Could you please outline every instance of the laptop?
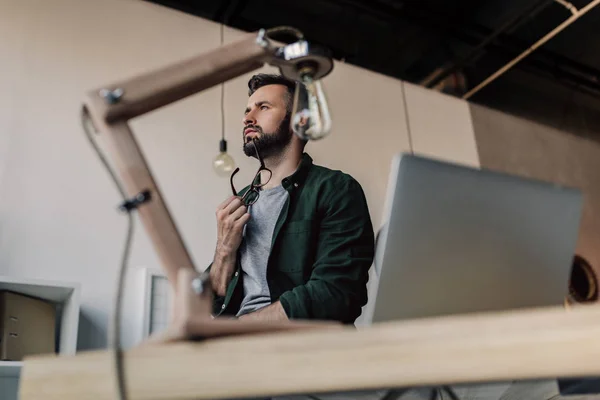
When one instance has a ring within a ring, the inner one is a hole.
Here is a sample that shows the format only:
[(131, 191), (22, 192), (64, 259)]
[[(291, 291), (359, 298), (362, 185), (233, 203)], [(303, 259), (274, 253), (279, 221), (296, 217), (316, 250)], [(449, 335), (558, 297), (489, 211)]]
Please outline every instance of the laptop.
[(398, 154), (392, 162), (382, 227), (378, 234), (374, 266), (379, 278), (371, 322), (378, 322), (456, 314), (562, 305), (567, 294), (571, 266), (576, 247), (583, 200), (580, 190), (544, 182), (409, 154)]

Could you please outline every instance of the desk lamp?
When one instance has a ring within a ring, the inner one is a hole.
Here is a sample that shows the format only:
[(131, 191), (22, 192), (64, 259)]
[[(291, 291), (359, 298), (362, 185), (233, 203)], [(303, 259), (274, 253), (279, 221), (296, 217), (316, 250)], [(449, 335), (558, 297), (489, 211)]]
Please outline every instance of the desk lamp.
[(157, 109), (261, 67), (266, 63), (279, 67), (281, 74), (288, 78), (307, 83), (308, 102), (296, 101), (302, 96), (295, 96), (293, 121), (305, 116), (307, 122), (295, 130), (296, 134), (308, 140), (318, 139), (328, 134), (331, 125), (329, 113), (319, 81), (333, 70), (333, 62), (325, 51), (311, 45), (302, 38), (290, 45), (276, 46), (268, 37), (269, 31), (261, 30), (256, 34), (250, 34), (235, 42), (218, 48), (196, 57), (111, 85), (87, 93), (83, 111), (90, 118), (95, 128), (104, 138), (125, 186), (128, 197), (136, 200), (126, 205), (130, 206), (144, 204), (137, 210), (163, 265), (173, 267), (192, 266), (192, 262), (139, 147), (128, 124), (128, 120)]
[[(130, 225), (126, 248), (119, 276), (110, 340), (110, 344), (114, 351), (119, 394), (122, 399), (126, 396), (119, 341), (120, 307), (124, 282), (125, 267), (132, 229), (131, 209), (137, 211), (173, 287), (177, 287), (175, 272), (182, 268), (194, 268), (192, 261), (128, 123), (130, 119), (137, 117), (269, 64), (279, 68), (281, 75), (304, 84), (305, 93), (299, 84), (295, 93), (291, 126), (295, 134), (306, 140), (319, 140), (330, 132), (331, 120), (320, 79), (333, 71), (333, 60), (324, 49), (309, 44), (298, 30), (288, 27), (279, 27), (245, 35), (240, 40), (192, 58), (119, 82), (107, 85), (87, 93), (82, 110), (82, 120), (88, 136), (124, 198), (121, 209), (128, 212)], [(117, 171), (113, 171), (99, 149), (90, 133), (90, 124), (103, 138)], [(274, 41), (269, 37), (275, 33), (293, 33), (298, 41), (285, 45)], [(209, 283), (206, 274), (201, 274), (202, 279), (193, 285), (196, 292), (206, 291), (203, 285)], [(122, 187), (116, 175), (124, 182)]]

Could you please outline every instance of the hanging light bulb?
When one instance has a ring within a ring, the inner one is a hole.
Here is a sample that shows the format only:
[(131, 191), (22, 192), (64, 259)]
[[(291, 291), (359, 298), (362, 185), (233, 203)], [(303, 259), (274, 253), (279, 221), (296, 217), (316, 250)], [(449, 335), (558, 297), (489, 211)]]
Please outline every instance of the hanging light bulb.
[[(227, 152), (227, 142), (225, 139), (225, 110), (224, 101), (225, 87), (223, 82), (221, 85), (221, 139), (219, 145), (219, 154), (213, 159), (213, 168), (217, 175), (221, 177), (229, 177), (235, 167), (235, 161)], [(224, 42), (224, 25), (221, 23), (220, 30), (220, 36), (221, 46)]]
[[(329, 135), (331, 128), (331, 118), (326, 98), (321, 81), (313, 79), (312, 69), (308, 68), (306, 72), (301, 74), (301, 81), (303, 85), (296, 85), (292, 115), (292, 129), (294, 133), (304, 140), (317, 140)], [(305, 90), (302, 87), (304, 84)]]
[(221, 138), (220, 145), (220, 153), (214, 158), (213, 163), (213, 168), (217, 175), (221, 177), (229, 177), (235, 167), (235, 162), (233, 158), (227, 153), (227, 141)]

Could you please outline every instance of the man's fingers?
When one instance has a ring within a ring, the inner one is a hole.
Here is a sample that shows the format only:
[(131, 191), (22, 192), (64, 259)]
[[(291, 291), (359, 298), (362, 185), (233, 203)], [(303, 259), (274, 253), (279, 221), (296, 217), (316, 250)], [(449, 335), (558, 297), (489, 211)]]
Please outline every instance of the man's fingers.
[(235, 221), (241, 217), (246, 213), (247, 209), (247, 207), (242, 205), (242, 206), (238, 208), (231, 214), (231, 218)]
[(238, 198), (238, 196), (231, 196), (224, 201), (217, 207), (217, 211), (221, 210), (228, 206), (234, 199)]
[(224, 214), (227, 215), (231, 214), (243, 205), (242, 201), (239, 197), (235, 197), (224, 209)]
[(238, 219), (235, 222), (236, 227), (241, 227), (245, 225), (248, 221), (250, 219), (250, 215), (249, 213), (245, 213)]
[(231, 199), (225, 208), (221, 208), (217, 209), (216, 216), (217, 216), (217, 220), (222, 222), (226, 220), (230, 215), (230, 214), (238, 208), (243, 204), (240, 198), (238, 197), (232, 197)]

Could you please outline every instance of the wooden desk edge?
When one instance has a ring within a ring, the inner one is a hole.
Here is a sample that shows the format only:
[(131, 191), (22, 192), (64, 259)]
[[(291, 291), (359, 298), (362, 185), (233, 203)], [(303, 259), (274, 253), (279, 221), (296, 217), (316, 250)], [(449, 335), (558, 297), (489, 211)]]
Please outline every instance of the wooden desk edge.
[[(600, 306), (593, 305), (566, 310), (562, 307), (454, 316), (378, 324), (363, 328), (345, 328), (336, 330), (285, 332), (212, 339), (204, 342), (185, 342), (153, 346), (138, 346), (127, 351), (125, 357), (128, 392), (131, 399), (206, 399), (361, 390), (448, 384), (571, 377), (600, 376)], [(22, 399), (78, 399), (82, 398), (113, 399), (116, 392), (113, 366), (110, 352), (105, 350), (81, 352), (74, 356), (39, 356), (26, 359), (23, 366), (20, 391)]]

